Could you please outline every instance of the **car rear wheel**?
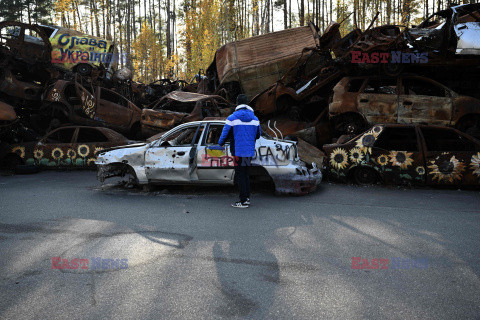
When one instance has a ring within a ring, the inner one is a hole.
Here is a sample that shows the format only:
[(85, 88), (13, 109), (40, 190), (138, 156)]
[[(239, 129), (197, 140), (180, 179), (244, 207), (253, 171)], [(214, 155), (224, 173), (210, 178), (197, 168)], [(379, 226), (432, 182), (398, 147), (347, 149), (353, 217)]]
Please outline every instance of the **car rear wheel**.
[(361, 167), (356, 168), (353, 175), (355, 182), (360, 185), (370, 185), (374, 184), (379, 181), (378, 180), (378, 176), (377, 172), (373, 169), (369, 167), (359, 166)]

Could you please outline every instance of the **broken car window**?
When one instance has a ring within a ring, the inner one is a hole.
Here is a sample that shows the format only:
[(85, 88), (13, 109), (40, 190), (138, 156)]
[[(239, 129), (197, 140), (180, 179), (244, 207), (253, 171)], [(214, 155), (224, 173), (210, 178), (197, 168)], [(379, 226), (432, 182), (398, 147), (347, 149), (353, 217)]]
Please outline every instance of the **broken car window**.
[(116, 104), (120, 105), (124, 107), (128, 107), (128, 101), (118, 94), (112, 91), (102, 88), (101, 91), (100, 98), (103, 100), (109, 101)]
[(427, 151), (444, 151), (448, 152), (455, 151), (480, 151), (480, 147), (472, 142), (466, 138), (462, 136), (453, 130), (445, 128), (421, 128), (421, 130), (425, 140)]
[(19, 38), (21, 31), (21, 27), (19, 26), (5, 26), (7, 27), (3, 27), (0, 31), (0, 37), (4, 39), (15, 39)]
[(348, 92), (358, 92), (360, 89), (364, 81), (364, 79), (352, 79), (349, 83), (347, 88)]
[(392, 95), (396, 94), (396, 84), (397, 80), (392, 78), (393, 79), (369, 79), (367, 80), (367, 84), (364, 89), (363, 91), (364, 93), (375, 94), (392, 94)]
[(223, 129), (223, 125), (210, 125), (209, 128), (205, 144), (208, 145), (214, 145), (218, 144), (219, 139), (221, 135)]
[(376, 141), (374, 147), (386, 150), (405, 151), (418, 151), (418, 147), (416, 133), (414, 127), (401, 127), (397, 128), (393, 127), (386, 127)]
[(75, 130), (75, 128), (64, 128), (56, 131), (47, 136), (45, 142), (48, 143), (71, 143)]
[(403, 84), (406, 95), (419, 95), (428, 96), (445, 97), (447, 96), (446, 91), (444, 88), (435, 84), (419, 79), (405, 78), (407, 79), (403, 79)]
[(198, 126), (193, 126), (195, 127), (188, 127), (181, 130), (177, 131), (174, 132), (162, 139), (162, 143), (167, 142), (171, 146), (191, 146)]
[(77, 139), (77, 143), (101, 142), (106, 142), (110, 141), (108, 139), (103, 133), (96, 129), (90, 128), (80, 128), (79, 131)]

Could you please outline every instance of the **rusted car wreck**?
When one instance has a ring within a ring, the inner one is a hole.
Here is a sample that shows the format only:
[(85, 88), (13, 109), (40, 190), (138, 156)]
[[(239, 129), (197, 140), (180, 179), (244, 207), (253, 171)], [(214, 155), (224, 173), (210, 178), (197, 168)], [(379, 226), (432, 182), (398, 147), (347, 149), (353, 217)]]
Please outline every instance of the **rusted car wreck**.
[(337, 135), (352, 133), (359, 133), (372, 124), (381, 123), (418, 123), (451, 126), (480, 138), (480, 100), (471, 97), (463, 96), (435, 81), (427, 78), (413, 75), (403, 75), (398, 77), (377, 77), (373, 76), (347, 77), (343, 78), (333, 89), (333, 99), (329, 106), (329, 116), (334, 125)]
[(201, 120), (207, 117), (225, 117), (231, 114), (234, 110), (234, 105), (222, 97), (217, 95), (207, 95), (195, 93), (178, 91), (173, 91), (154, 103), (150, 108), (142, 109), (141, 122), (141, 128), (143, 137), (148, 137), (169, 130), (178, 125), (186, 122), (197, 121)]
[[(220, 148), (217, 144), (225, 122), (216, 120), (193, 122), (181, 125), (165, 133), (161, 138), (150, 143), (113, 148), (100, 153), (96, 162), (98, 169), (98, 178), (101, 182), (110, 177), (131, 174), (135, 182), (140, 185), (153, 184), (188, 184), (233, 185), (235, 180), (234, 175), (234, 160), (229, 151), (229, 147)], [(264, 135), (256, 142), (256, 155), (253, 159), (251, 173), (253, 181), (273, 182), (276, 193), (297, 194), (305, 194), (316, 189), (322, 178), (322, 174), (315, 164), (308, 165), (299, 159), (295, 141), (276, 140)]]
[(99, 152), (105, 149), (121, 145), (125, 145), (133, 143), (122, 135), (108, 128), (80, 126), (67, 126), (53, 130), (37, 141), (26, 142), (8, 145), (4, 144), (0, 151), (0, 163), (7, 168), (14, 169), (18, 166), (23, 165), (31, 165), (46, 168), (79, 168), (94, 167), (94, 163)]

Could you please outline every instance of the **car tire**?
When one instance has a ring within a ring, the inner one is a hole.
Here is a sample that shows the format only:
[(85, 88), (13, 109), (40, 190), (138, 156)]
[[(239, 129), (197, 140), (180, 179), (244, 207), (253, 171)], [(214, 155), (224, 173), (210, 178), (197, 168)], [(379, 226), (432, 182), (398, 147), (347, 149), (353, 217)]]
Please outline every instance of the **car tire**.
[(358, 166), (353, 173), (353, 177), (355, 182), (360, 185), (372, 185), (378, 182), (378, 173), (372, 168), (364, 166)]
[(80, 63), (76, 68), (76, 72), (83, 76), (89, 76), (92, 71), (92, 67), (88, 64), (84, 63)]

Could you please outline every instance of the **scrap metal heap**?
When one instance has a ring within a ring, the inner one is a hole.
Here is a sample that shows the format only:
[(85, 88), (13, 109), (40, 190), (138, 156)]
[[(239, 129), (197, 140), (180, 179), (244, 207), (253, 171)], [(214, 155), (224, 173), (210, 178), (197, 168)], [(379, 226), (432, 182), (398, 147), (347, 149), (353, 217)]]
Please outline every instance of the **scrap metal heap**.
[(135, 82), (129, 69), (117, 69), (119, 57), (115, 43), (60, 27), (22, 24), (17, 22), (1, 22), (0, 28), (0, 141), (35, 139), (58, 126), (75, 125), (107, 127), (137, 140), (164, 132), (182, 123), (214, 117), (224, 118), (234, 111), (234, 103), (238, 94), (247, 94), (265, 132), (280, 139), (297, 139), (305, 151), (338, 140), (343, 142), (378, 123), (423, 124), (449, 126), (476, 137), (480, 137), (480, 84), (478, 76), (480, 61), (480, 4), (457, 5), (435, 13), (417, 26), (407, 27), (395, 25), (374, 26), (379, 13), (365, 30), (354, 29), (342, 37), (339, 29), (343, 22), (332, 22), (320, 36), (317, 27), (311, 23), (306, 26), (285, 30), (228, 43), (217, 50), (214, 60), (204, 74), (200, 73), (189, 83), (182, 80), (161, 79), (148, 84)]

